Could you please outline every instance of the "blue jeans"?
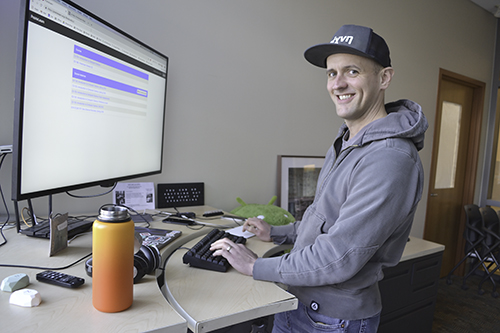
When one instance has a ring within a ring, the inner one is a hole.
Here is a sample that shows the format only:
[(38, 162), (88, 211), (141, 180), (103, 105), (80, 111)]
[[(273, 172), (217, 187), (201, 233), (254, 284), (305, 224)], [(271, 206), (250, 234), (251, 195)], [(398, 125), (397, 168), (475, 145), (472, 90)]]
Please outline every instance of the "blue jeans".
[(376, 333), (380, 322), (380, 314), (370, 318), (355, 320), (345, 320), (328, 317), (317, 313), (299, 301), (298, 309), (291, 311), (275, 314), (274, 319), (273, 333), (323, 333), (328, 332), (341, 333)]

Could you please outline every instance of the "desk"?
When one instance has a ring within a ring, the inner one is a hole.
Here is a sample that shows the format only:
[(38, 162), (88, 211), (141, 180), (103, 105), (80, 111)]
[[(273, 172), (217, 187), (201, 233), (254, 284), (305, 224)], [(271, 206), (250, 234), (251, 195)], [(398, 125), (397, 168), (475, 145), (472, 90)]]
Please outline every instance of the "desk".
[[(1, 332), (69, 332), (73, 333), (82, 332), (140, 332), (161, 330), (161, 332), (175, 333), (186, 332), (187, 328), (186, 320), (179, 315), (168, 303), (161, 293), (153, 275), (147, 275), (139, 283), (134, 285), (134, 299), (132, 307), (120, 313), (101, 313), (92, 306), (92, 279), (85, 274), (84, 261), (61, 272), (85, 278), (85, 284), (77, 289), (70, 289), (38, 282), (35, 274), (43, 270), (0, 267), (0, 281), (6, 277), (18, 273), (26, 273), (30, 279), (30, 284), (27, 288), (34, 289), (39, 292), (42, 298), (42, 303), (37, 307), (25, 308), (9, 304), (10, 292), (0, 292)], [(9, 242), (0, 248), (0, 264), (11, 264), (56, 267), (63, 267), (91, 253), (92, 235), (88, 234), (80, 236), (70, 243), (69, 247), (59, 254), (49, 258), (49, 240), (33, 238), (21, 234), (17, 234), (15, 228), (3, 231)]]
[(378, 333), (384, 333), (398, 332), (413, 333), (431, 332), (434, 311), (437, 295), (442, 256), (444, 249), (443, 245), (420, 239), (411, 237), (406, 246), (399, 264), (393, 267), (384, 269), (384, 279), (379, 282), (383, 308)]
[(445, 247), (444, 245), (439, 244), (429, 241), (414, 237), (410, 237), (406, 245), (401, 258), (400, 262), (408, 261), (414, 259), (421, 258), (425, 256), (436, 254), (444, 251)]
[[(291, 310), (297, 308), (297, 301), (295, 297), (273, 283), (255, 280), (251, 277), (245, 276), (232, 269), (225, 273), (215, 272), (189, 267), (181, 262), (183, 254), (205, 235), (210, 230), (195, 231), (182, 227), (183, 237), (178, 239), (163, 255), (166, 262), (164, 276), (158, 275), (159, 281), (166, 281), (160, 288), (174, 309), (186, 319), (191, 330), (196, 333), (209, 331), (280, 312)], [(398, 290), (412, 290), (420, 280), (414, 279), (415, 271), (407, 267), (415, 265), (421, 270), (423, 263), (431, 262), (432, 275), (425, 271), (425, 283), (430, 282), (433, 287), (428, 291), (424, 290), (426, 300), (437, 296), (437, 280), (439, 276), (440, 260), (445, 246), (424, 240), (411, 237), (405, 248), (400, 263), (393, 269), (398, 273), (385, 281), (381, 281), (381, 285), (390, 287), (383, 293), (395, 298), (396, 302), (383, 295), (383, 303), (387, 310), (383, 313), (384, 327), (395, 328), (403, 316), (392, 308), (400, 310), (402, 306), (413, 311), (409, 306), (422, 299), (420, 289), (416, 297), (399, 297), (390, 286), (396, 281)], [(246, 245), (260, 256), (267, 257), (279, 252), (284, 248), (269, 242), (262, 242), (255, 238), (249, 238)], [(218, 221), (227, 226), (236, 226), (229, 221)], [(426, 318), (428, 323), (430, 314), (426, 313)], [(432, 311), (429, 319), (432, 323)], [(414, 317), (422, 319), (422, 315)], [(197, 288), (193, 286), (207, 286)], [(438, 257), (439, 263), (435, 264)], [(429, 308), (433, 310), (433, 304)]]
[[(0, 312), (2, 316), (2, 332), (22, 331), (27, 332), (43, 331), (60, 332), (113, 332), (134, 331), (186, 332), (188, 327), (195, 332), (205, 332), (296, 308), (298, 304), (297, 299), (274, 283), (254, 280), (231, 269), (226, 274), (189, 267), (182, 263), (183, 247), (189, 248), (212, 229), (208, 227), (197, 230), (174, 224), (165, 224), (155, 218), (150, 227), (181, 230), (184, 234), (162, 250), (162, 258), (165, 265), (165, 273), (158, 269), (155, 276), (147, 275), (134, 287), (134, 302), (131, 308), (122, 312), (110, 314), (97, 311), (92, 307), (92, 279), (85, 275), (83, 262), (62, 271), (68, 274), (84, 277), (87, 282), (81, 287), (74, 290), (37, 282), (35, 276), (39, 270), (0, 267), (0, 279), (16, 273), (25, 273), (29, 275), (31, 283), (28, 288), (39, 290), (43, 301), (38, 307), (26, 308), (10, 305), (8, 301), (11, 293), (0, 291)], [(9, 243), (0, 248), (0, 263), (58, 267), (67, 265), (91, 252), (91, 235), (87, 234), (74, 240), (64, 252), (53, 257), (48, 257), (49, 242), (45, 239), (32, 238), (16, 233), (15, 228), (4, 231)], [(408, 263), (441, 253), (444, 246), (419, 239), (412, 238), (405, 248), (401, 263)], [(246, 245), (262, 257), (271, 256), (283, 248), (272, 243), (262, 242), (255, 238), (249, 238)], [(214, 210), (209, 206), (189, 207), (182, 211), (193, 211), (199, 216), (205, 211)], [(209, 222), (229, 227), (235, 225), (233, 221), (214, 219)]]
[[(254, 280), (252, 277), (243, 275), (232, 268), (224, 273), (189, 267), (182, 263), (182, 255), (212, 229), (207, 228), (197, 231), (184, 227), (179, 227), (184, 234), (164, 252), (163, 257), (166, 262), (164, 277), (159, 273), (159, 279), (163, 278), (165, 282), (161, 287), (162, 291), (174, 309), (187, 320), (189, 328), (194, 332), (207, 332), (224, 327), (285, 311), (296, 309), (299, 301), (291, 294), (287, 292), (274, 283)], [(263, 242), (254, 237), (247, 239), (246, 246), (261, 256), (269, 256), (280, 251), (282, 248), (270, 242)], [(217, 219), (212, 221), (227, 227), (233, 227), (237, 226), (233, 221)], [(205, 206), (204, 211), (213, 210)], [(195, 211), (198, 217), (200, 211)]]
[[(159, 217), (151, 223), (151, 227), (156, 228), (182, 230), (182, 235), (162, 250), (162, 257), (164, 262), (168, 260), (166, 275), (160, 269), (154, 275), (147, 275), (139, 283), (134, 285), (134, 301), (132, 307), (122, 312), (109, 314), (97, 311), (92, 305), (92, 279), (85, 274), (84, 261), (62, 272), (84, 278), (86, 282), (81, 288), (69, 289), (38, 282), (35, 274), (42, 270), (0, 267), (0, 280), (15, 273), (26, 273), (30, 278), (31, 284), (27, 287), (39, 291), (42, 297), (42, 302), (38, 307), (24, 308), (9, 304), (10, 292), (0, 292), (0, 313), (2, 313), (2, 332), (26, 331), (77, 332), (121, 332), (125, 331), (142, 332), (147, 331), (176, 332), (187, 332), (187, 321), (194, 332), (203, 332), (264, 316), (297, 308), (297, 302), (295, 297), (271, 282), (254, 281), (251, 277), (244, 276), (232, 269), (226, 273), (221, 273), (192, 268), (182, 264), (181, 250), (175, 251), (181, 246), (194, 244), (198, 238), (210, 231), (210, 226), (195, 230), (176, 224), (164, 224)], [(0, 263), (55, 267), (65, 266), (90, 253), (92, 238), (90, 234), (84, 235), (74, 240), (64, 252), (53, 257), (48, 257), (49, 242), (45, 239), (32, 238), (16, 233), (15, 228), (4, 231), (9, 243), (0, 248)], [(268, 255), (280, 249), (273, 244), (250, 239), (247, 245), (259, 255)], [(200, 217), (204, 211), (215, 210), (208, 206), (183, 208), (183, 211), (193, 211)], [(213, 219), (208, 222), (230, 227), (236, 225), (233, 221), (217, 219)], [(168, 303), (164, 296), (168, 295), (173, 306)], [(214, 287), (224, 292), (215, 294)], [(171, 297), (170, 291), (174, 291), (175, 298)], [(182, 315), (178, 314), (174, 308), (178, 309)]]

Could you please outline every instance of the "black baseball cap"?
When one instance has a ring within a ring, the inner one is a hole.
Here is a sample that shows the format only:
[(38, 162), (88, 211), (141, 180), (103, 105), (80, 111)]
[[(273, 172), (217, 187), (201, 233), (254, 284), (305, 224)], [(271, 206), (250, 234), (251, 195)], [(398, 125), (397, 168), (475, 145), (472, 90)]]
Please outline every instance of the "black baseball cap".
[(326, 68), (326, 60), (330, 55), (338, 53), (345, 53), (357, 55), (372, 59), (384, 67), (391, 67), (391, 62), (389, 49), (384, 39), (373, 31), (371, 28), (355, 25), (343, 25), (336, 33), (329, 43), (316, 45), (311, 47), (305, 51), (304, 56), (310, 63), (319, 67)]

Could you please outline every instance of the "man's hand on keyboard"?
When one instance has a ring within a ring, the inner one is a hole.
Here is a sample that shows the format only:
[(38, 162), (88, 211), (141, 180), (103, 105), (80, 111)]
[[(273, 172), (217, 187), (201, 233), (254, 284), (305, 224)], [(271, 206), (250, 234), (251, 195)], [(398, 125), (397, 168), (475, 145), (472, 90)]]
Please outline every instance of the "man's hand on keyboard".
[(271, 226), (266, 222), (260, 219), (253, 217), (255, 218), (250, 218), (246, 220), (243, 226), (243, 231), (248, 231), (256, 235), (260, 240), (269, 242), (272, 241), (270, 234)]
[(217, 241), (212, 244), (210, 248), (211, 251), (216, 251), (212, 254), (215, 256), (222, 256), (227, 259), (231, 266), (237, 270), (241, 273), (247, 275), (252, 276), (253, 266), (255, 262), (258, 257), (254, 252), (250, 250), (243, 244), (237, 244), (230, 240), (226, 238)]

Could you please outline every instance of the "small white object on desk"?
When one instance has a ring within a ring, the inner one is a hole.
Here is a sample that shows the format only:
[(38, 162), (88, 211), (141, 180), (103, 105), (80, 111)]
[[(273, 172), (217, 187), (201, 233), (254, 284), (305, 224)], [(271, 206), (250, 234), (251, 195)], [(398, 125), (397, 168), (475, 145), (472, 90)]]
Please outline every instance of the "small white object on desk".
[(236, 236), (247, 238), (247, 239), (252, 237), (256, 235), (248, 231), (243, 231), (243, 226), (239, 226), (228, 230), (227, 231), (227, 232)]
[(2, 282), (0, 288), (0, 290), (9, 292), (13, 292), (19, 289), (25, 288), (30, 283), (28, 275), (23, 273), (19, 273), (6, 277)]
[(41, 302), (41, 297), (38, 291), (31, 289), (21, 289), (13, 292), (9, 299), (9, 303), (23, 307), (34, 307), (38, 306)]

